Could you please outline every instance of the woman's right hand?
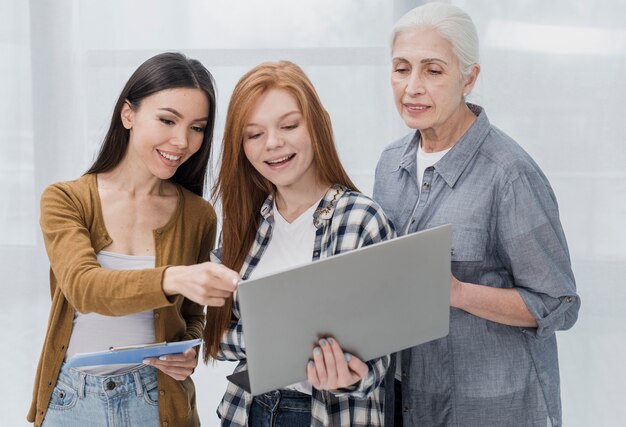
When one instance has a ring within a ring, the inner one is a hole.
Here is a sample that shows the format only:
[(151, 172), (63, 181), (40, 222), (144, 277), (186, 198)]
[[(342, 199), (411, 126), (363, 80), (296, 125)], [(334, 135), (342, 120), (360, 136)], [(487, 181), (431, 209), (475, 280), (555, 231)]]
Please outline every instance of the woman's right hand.
[(201, 305), (220, 307), (224, 305), (226, 300), (235, 291), (240, 280), (240, 276), (234, 271), (220, 264), (209, 262), (187, 266), (173, 266), (166, 269), (163, 280), (163, 291), (168, 296), (179, 294)]

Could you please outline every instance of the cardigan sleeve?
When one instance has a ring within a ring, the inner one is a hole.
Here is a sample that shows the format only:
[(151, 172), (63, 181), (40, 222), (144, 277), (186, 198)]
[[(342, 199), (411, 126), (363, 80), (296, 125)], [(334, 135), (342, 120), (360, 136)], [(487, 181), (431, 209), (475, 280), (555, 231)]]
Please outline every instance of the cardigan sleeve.
[(173, 304), (162, 291), (162, 280), (166, 267), (138, 270), (111, 270), (102, 268), (98, 262), (93, 246), (86, 213), (94, 207), (86, 208), (84, 204), (89, 203), (73, 192), (70, 186), (61, 183), (52, 185), (45, 189), (41, 198), (41, 214), (40, 221), (42, 233), (52, 272), (61, 291), (73, 307), (81, 313), (95, 313), (112, 316), (119, 316), (167, 306)]
[[(184, 339), (191, 339), (202, 338), (205, 324), (205, 319), (204, 306), (198, 304), (185, 298), (181, 307), (181, 313), (186, 322), (186, 331)], [(200, 244), (200, 250), (196, 262), (199, 263), (210, 261), (211, 253), (214, 247), (216, 235), (217, 223), (216, 215), (212, 207), (208, 204), (208, 209), (206, 213), (200, 213), (205, 221)]]

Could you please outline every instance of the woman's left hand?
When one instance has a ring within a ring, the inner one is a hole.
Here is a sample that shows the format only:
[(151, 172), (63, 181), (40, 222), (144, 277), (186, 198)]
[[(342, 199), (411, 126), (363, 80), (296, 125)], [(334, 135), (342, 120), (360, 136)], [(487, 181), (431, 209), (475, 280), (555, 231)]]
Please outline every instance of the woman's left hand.
[(142, 362), (147, 365), (153, 366), (176, 380), (181, 381), (189, 377), (197, 365), (196, 351), (194, 348), (190, 348), (183, 353), (165, 355), (158, 358), (147, 358)]
[(356, 357), (348, 353), (345, 353), (334, 338), (319, 339), (319, 346), (316, 346), (313, 351), (313, 360), (308, 362), (307, 371), (307, 377), (310, 384), (318, 390), (334, 390), (351, 386), (366, 376), (369, 370), (368, 365)]

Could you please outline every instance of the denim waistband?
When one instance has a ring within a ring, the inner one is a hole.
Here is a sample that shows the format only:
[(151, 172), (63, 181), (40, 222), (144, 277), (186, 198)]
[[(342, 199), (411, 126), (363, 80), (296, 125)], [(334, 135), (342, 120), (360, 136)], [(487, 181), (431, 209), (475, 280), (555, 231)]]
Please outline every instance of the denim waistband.
[(100, 376), (87, 374), (79, 370), (72, 368), (67, 368), (64, 363), (59, 374), (58, 381), (63, 383), (78, 391), (79, 397), (85, 397), (86, 394), (95, 394), (110, 397), (131, 393), (135, 393), (139, 396), (143, 395), (144, 391), (155, 387), (157, 383), (157, 369), (151, 366), (139, 366), (122, 373), (112, 375)]
[(311, 395), (292, 390), (280, 389), (282, 390), (276, 390), (256, 396), (254, 399), (257, 403), (265, 407), (269, 410), (273, 412), (280, 409), (303, 411), (311, 411)]

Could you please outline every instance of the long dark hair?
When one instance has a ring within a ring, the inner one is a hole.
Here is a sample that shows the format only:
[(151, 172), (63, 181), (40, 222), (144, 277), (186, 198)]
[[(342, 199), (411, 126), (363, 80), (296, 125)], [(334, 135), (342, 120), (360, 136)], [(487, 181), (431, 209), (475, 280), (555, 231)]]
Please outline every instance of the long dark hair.
[[(275, 191), (274, 185), (260, 174), (250, 163), (245, 155), (243, 147), (245, 127), (254, 106), (258, 99), (269, 90), (280, 89), (287, 91), (296, 101), (306, 124), (313, 148), (318, 182), (329, 185), (340, 184), (352, 190), (358, 190), (342, 166), (335, 144), (331, 121), (311, 81), (299, 66), (288, 61), (262, 63), (243, 75), (233, 90), (228, 109), (222, 144), (220, 170), (213, 191), (213, 199), (222, 201), (222, 264), (236, 271), (240, 270), (254, 241), (259, 224), (259, 211), (266, 197)], [(203, 354), (205, 362), (217, 355), (221, 338), (230, 323), (232, 302), (231, 296), (222, 307), (208, 307), (204, 335), (205, 345)]]
[(207, 97), (209, 106), (207, 125), (205, 129), (201, 148), (177, 169), (171, 180), (181, 185), (196, 194), (204, 196), (209, 161), (211, 153), (216, 110), (216, 98), (214, 80), (209, 71), (197, 60), (188, 58), (183, 54), (175, 52), (169, 52), (156, 55), (142, 63), (132, 75), (124, 87), (114, 107), (109, 128), (101, 147), (98, 156), (86, 174), (108, 172), (117, 166), (125, 156), (129, 140), (129, 131), (123, 125), (121, 119), (121, 112), (125, 102), (129, 102), (133, 109), (137, 109), (143, 99), (159, 91), (176, 88), (196, 88), (202, 90)]

